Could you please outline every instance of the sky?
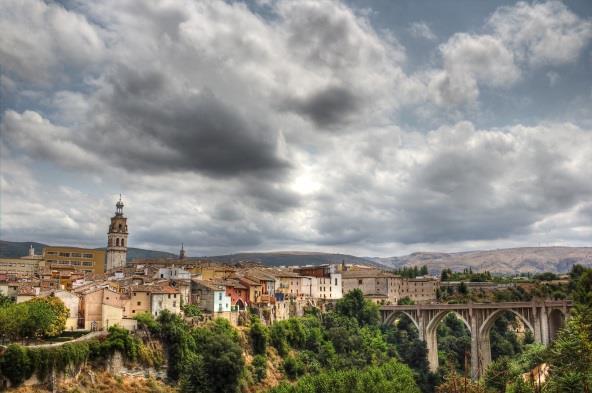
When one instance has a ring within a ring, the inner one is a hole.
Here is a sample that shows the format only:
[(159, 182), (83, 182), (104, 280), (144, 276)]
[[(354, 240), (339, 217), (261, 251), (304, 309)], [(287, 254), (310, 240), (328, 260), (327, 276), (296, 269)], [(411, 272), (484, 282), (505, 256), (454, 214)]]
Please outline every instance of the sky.
[(592, 2), (585, 0), (523, 2), (458, 0), (425, 1), (409, 0), (345, 0), (161, 1), (129, 0), (79, 1), (3, 0), (0, 4), (0, 239), (15, 241), (36, 241), (50, 244), (98, 247), (106, 245), (106, 232), (121, 192), (129, 227), (129, 246), (177, 252), (183, 242), (189, 257), (249, 251), (293, 250), (339, 252), (363, 256), (395, 256), (417, 251), (453, 251), (528, 246), (590, 246), (592, 237)]

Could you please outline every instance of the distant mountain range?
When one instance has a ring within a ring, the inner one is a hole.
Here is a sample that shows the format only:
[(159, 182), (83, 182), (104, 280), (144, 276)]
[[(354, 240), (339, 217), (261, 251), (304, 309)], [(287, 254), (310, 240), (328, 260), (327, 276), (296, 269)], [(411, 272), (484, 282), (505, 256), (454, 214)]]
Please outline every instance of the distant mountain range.
[[(28, 251), (31, 244), (32, 244), (37, 254), (41, 253), (43, 248), (49, 246), (45, 244), (34, 242), (15, 242), (0, 240), (0, 258), (17, 258), (28, 255)], [(177, 256), (176, 254), (162, 251), (157, 251), (135, 248), (128, 248), (127, 259), (129, 262), (137, 258), (146, 259), (173, 258)], [(106, 248), (95, 248), (103, 250)]]
[[(240, 262), (259, 262), (268, 266), (296, 266), (340, 263), (344, 261), (348, 264), (359, 264), (394, 269), (406, 266), (421, 266), (426, 265), (431, 273), (439, 273), (440, 269), (449, 268), (458, 272), (470, 267), (474, 272), (486, 270), (497, 273), (519, 273), (548, 271), (558, 273), (568, 272), (575, 263), (592, 267), (592, 247), (526, 247), (516, 248), (452, 253), (418, 252), (399, 257), (360, 257), (351, 255), (314, 252), (284, 251), (280, 252), (250, 253), (241, 253), (200, 258), (232, 264)], [(46, 244), (31, 242), (13, 242), (0, 240), (0, 257), (7, 258), (24, 256), (28, 254), (29, 245), (33, 244), (38, 254)], [(176, 254), (161, 251), (157, 251), (134, 248), (128, 248), (127, 261), (139, 258), (146, 259), (175, 258)]]
[(380, 264), (368, 258), (359, 257), (345, 254), (337, 254), (314, 252), (285, 251), (283, 252), (252, 253), (242, 253), (218, 256), (211, 256), (206, 258), (221, 262), (233, 264), (243, 261), (250, 261), (259, 262), (268, 266), (297, 266), (341, 263), (344, 261), (348, 264), (358, 264), (380, 266)]
[(470, 268), (474, 271), (486, 271), (501, 273), (520, 273), (548, 271), (558, 273), (568, 272), (574, 264), (592, 266), (592, 247), (526, 247), (522, 248), (515, 248), (480, 251), (475, 251), (452, 253), (418, 252), (403, 257), (377, 258), (368, 258), (383, 265), (394, 268), (406, 266), (418, 266), (427, 265), (430, 272), (438, 272), (442, 269), (447, 268), (457, 271), (461, 271), (466, 268)]

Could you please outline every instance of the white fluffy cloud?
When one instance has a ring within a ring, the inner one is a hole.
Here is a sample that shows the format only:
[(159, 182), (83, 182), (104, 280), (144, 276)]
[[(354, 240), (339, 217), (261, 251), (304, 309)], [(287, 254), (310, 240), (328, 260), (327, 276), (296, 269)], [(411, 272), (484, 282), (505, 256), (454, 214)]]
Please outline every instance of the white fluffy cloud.
[(592, 38), (592, 21), (580, 18), (568, 9), (563, 3), (556, 1), (529, 4), (521, 1), (515, 5), (500, 7), (488, 20), (486, 24), (487, 33), (479, 34), (456, 33), (439, 47), (442, 56), (443, 70), (432, 72), (429, 87), (431, 100), (441, 106), (473, 105), (477, 102), (480, 86), (497, 87), (507, 87), (517, 82), (526, 68), (573, 63)]
[(430, 86), (431, 90), (434, 94), (435, 102), (440, 105), (449, 105), (470, 104), (478, 98), (478, 85), (497, 87), (503, 87), (513, 84), (520, 76), (520, 71), (514, 61), (513, 53), (505, 47), (501, 41), (495, 37), (488, 35), (471, 35), (463, 33), (457, 33), (439, 48), (441, 52), (444, 67), (443, 71), (436, 74)]
[(9, 72), (24, 81), (35, 84), (52, 85), (69, 82), (72, 76), (80, 78), (82, 74), (101, 61), (105, 52), (105, 43), (101, 35), (101, 29), (96, 25), (90, 23), (84, 15), (66, 10), (60, 5), (36, 0), (6, 0), (0, 8), (0, 55), (5, 72)]
[(488, 22), (495, 34), (513, 50), (519, 60), (527, 63), (532, 66), (555, 65), (574, 62), (579, 56), (582, 50), (592, 37), (592, 21), (584, 20), (569, 10), (565, 4), (559, 1), (548, 1), (548, 2), (531, 4), (520, 2), (514, 6), (501, 7), (492, 15)]

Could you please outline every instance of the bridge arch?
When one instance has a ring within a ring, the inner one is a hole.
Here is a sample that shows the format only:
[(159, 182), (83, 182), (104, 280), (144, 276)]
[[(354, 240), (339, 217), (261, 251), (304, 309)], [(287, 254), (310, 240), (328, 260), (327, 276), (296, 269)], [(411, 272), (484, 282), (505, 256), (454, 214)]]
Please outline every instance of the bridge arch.
[(491, 347), (491, 338), (490, 336), (493, 325), (497, 319), (506, 313), (514, 314), (531, 332), (535, 336), (535, 329), (532, 322), (522, 313), (510, 308), (508, 309), (499, 309), (494, 311), (485, 318), (481, 325), (478, 336), (479, 342), (479, 357), (478, 362), (480, 370), (486, 370), (492, 360)]
[(465, 325), (470, 333), (472, 333), (470, 324), (468, 320), (462, 314), (455, 310), (443, 310), (434, 315), (430, 320), (427, 325), (426, 330), (428, 334), (433, 331), (435, 332), (439, 324), (448, 314), (452, 313), (462, 321)]
[(456, 310), (451, 309), (449, 310), (441, 310), (432, 315), (427, 324), (425, 331), (425, 340), (428, 351), (428, 360), (431, 371), (435, 372), (439, 368), (438, 349), (437, 330), (438, 326), (447, 315), (453, 314), (463, 322), (471, 336), (474, 334), (468, 319), (468, 315), (463, 315), (463, 313)]
[(419, 322), (412, 314), (407, 311), (403, 310), (398, 310), (391, 313), (390, 314), (386, 319), (384, 323), (386, 326), (390, 326), (394, 323), (396, 319), (402, 315), (406, 316), (410, 319), (413, 324), (417, 329), (420, 335), (421, 335), (421, 329), (419, 323)]
[(485, 334), (487, 338), (488, 337), (494, 322), (500, 317), (503, 313), (510, 312), (514, 314), (527, 326), (530, 331), (534, 334), (535, 330), (532, 324), (524, 315), (517, 311), (513, 309), (498, 309), (491, 313), (483, 322), (480, 329), (479, 335), (483, 338)]
[(554, 308), (549, 310), (548, 314), (549, 334), (549, 339), (550, 341), (554, 340), (558, 332), (561, 328), (565, 326), (565, 322), (567, 318), (566, 313), (562, 310), (558, 308)]

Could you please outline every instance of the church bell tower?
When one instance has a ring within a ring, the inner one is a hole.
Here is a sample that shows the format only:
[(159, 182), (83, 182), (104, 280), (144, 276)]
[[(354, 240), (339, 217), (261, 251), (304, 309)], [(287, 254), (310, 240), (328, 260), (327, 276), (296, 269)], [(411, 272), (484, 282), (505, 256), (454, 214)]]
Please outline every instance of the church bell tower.
[(115, 215), (111, 218), (111, 222), (108, 233), (108, 237), (106, 269), (108, 271), (112, 269), (120, 268), (126, 266), (127, 250), (127, 244), (128, 234), (127, 219), (123, 214), (123, 209), (124, 205), (120, 197), (119, 201), (116, 204), (116, 210)]

